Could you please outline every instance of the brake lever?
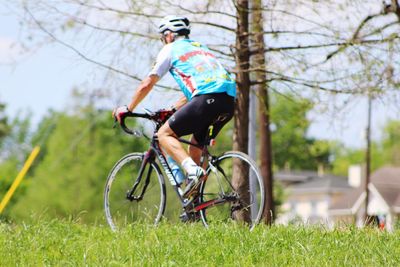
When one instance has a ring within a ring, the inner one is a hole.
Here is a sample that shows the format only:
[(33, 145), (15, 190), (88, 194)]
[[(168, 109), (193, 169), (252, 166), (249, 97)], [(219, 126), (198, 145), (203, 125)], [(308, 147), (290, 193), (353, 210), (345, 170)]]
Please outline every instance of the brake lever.
[(151, 116), (154, 116), (156, 113), (146, 108), (142, 109), (146, 112), (145, 113)]

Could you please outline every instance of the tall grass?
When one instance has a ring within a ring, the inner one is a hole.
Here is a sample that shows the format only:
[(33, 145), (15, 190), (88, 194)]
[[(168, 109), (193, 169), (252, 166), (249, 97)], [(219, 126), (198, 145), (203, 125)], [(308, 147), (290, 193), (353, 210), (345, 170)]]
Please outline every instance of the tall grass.
[(320, 228), (288, 227), (276, 226), (270, 227), (260, 226), (250, 233), (245, 227), (233, 224), (212, 226), (207, 230), (200, 224), (174, 224), (164, 223), (156, 227), (138, 224), (115, 233), (105, 226), (90, 226), (72, 222), (54, 220), (52, 221), (40, 221), (30, 224), (0, 224), (0, 266), (41, 266), (45, 265), (72, 266), (180, 266), (188, 265), (201, 266), (369, 266), (400, 266), (400, 232), (388, 233), (373, 229), (357, 229), (352, 227), (330, 231)]

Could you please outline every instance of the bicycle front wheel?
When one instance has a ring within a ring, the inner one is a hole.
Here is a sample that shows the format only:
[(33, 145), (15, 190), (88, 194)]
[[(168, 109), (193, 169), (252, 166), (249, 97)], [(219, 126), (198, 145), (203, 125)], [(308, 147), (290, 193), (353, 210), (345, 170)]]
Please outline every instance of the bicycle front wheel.
[(256, 163), (247, 155), (240, 152), (233, 151), (225, 153), (209, 164), (207, 171), (208, 177), (201, 185), (200, 190), (200, 198), (203, 203), (216, 203), (200, 211), (202, 221), (206, 227), (210, 224), (233, 221), (237, 221), (247, 223), (252, 230), (260, 221), (264, 207), (264, 189), (262, 177)]
[[(118, 161), (112, 169), (107, 179), (104, 194), (104, 204), (106, 219), (112, 230), (117, 230), (135, 222), (141, 222), (158, 224), (164, 212), (166, 197), (166, 192), (164, 178), (157, 164), (148, 162), (140, 176), (139, 172), (145, 155), (141, 153), (133, 153), (127, 155)], [(137, 186), (133, 194), (129, 193), (137, 182)]]

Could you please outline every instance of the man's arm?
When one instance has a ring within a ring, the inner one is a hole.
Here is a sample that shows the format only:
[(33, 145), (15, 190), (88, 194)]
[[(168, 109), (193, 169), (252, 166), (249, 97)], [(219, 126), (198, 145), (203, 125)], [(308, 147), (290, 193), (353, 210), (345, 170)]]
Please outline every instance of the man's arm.
[(129, 105), (128, 104), (128, 109), (129, 111), (133, 111), (136, 107), (145, 97), (148, 94), (159, 79), (160, 78), (156, 75), (150, 75), (143, 80), (135, 92)]

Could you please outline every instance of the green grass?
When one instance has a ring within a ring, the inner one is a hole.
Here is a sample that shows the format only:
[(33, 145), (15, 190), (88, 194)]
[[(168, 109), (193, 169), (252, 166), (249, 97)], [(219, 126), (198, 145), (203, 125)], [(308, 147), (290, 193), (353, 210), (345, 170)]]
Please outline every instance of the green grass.
[(189, 225), (164, 223), (156, 227), (148, 225), (136, 225), (116, 233), (111, 232), (106, 226), (90, 226), (72, 222), (56, 220), (52, 221), (38, 221), (34, 224), (0, 224), (0, 266), (148, 266), (183, 266), (187, 265), (202, 266), (333, 266), (400, 266), (400, 232), (388, 233), (372, 229), (347, 228), (330, 231), (320, 228), (286, 227), (278, 226), (270, 227), (260, 226), (250, 233), (246, 228), (236, 225), (218, 225), (206, 230), (200, 223)]

